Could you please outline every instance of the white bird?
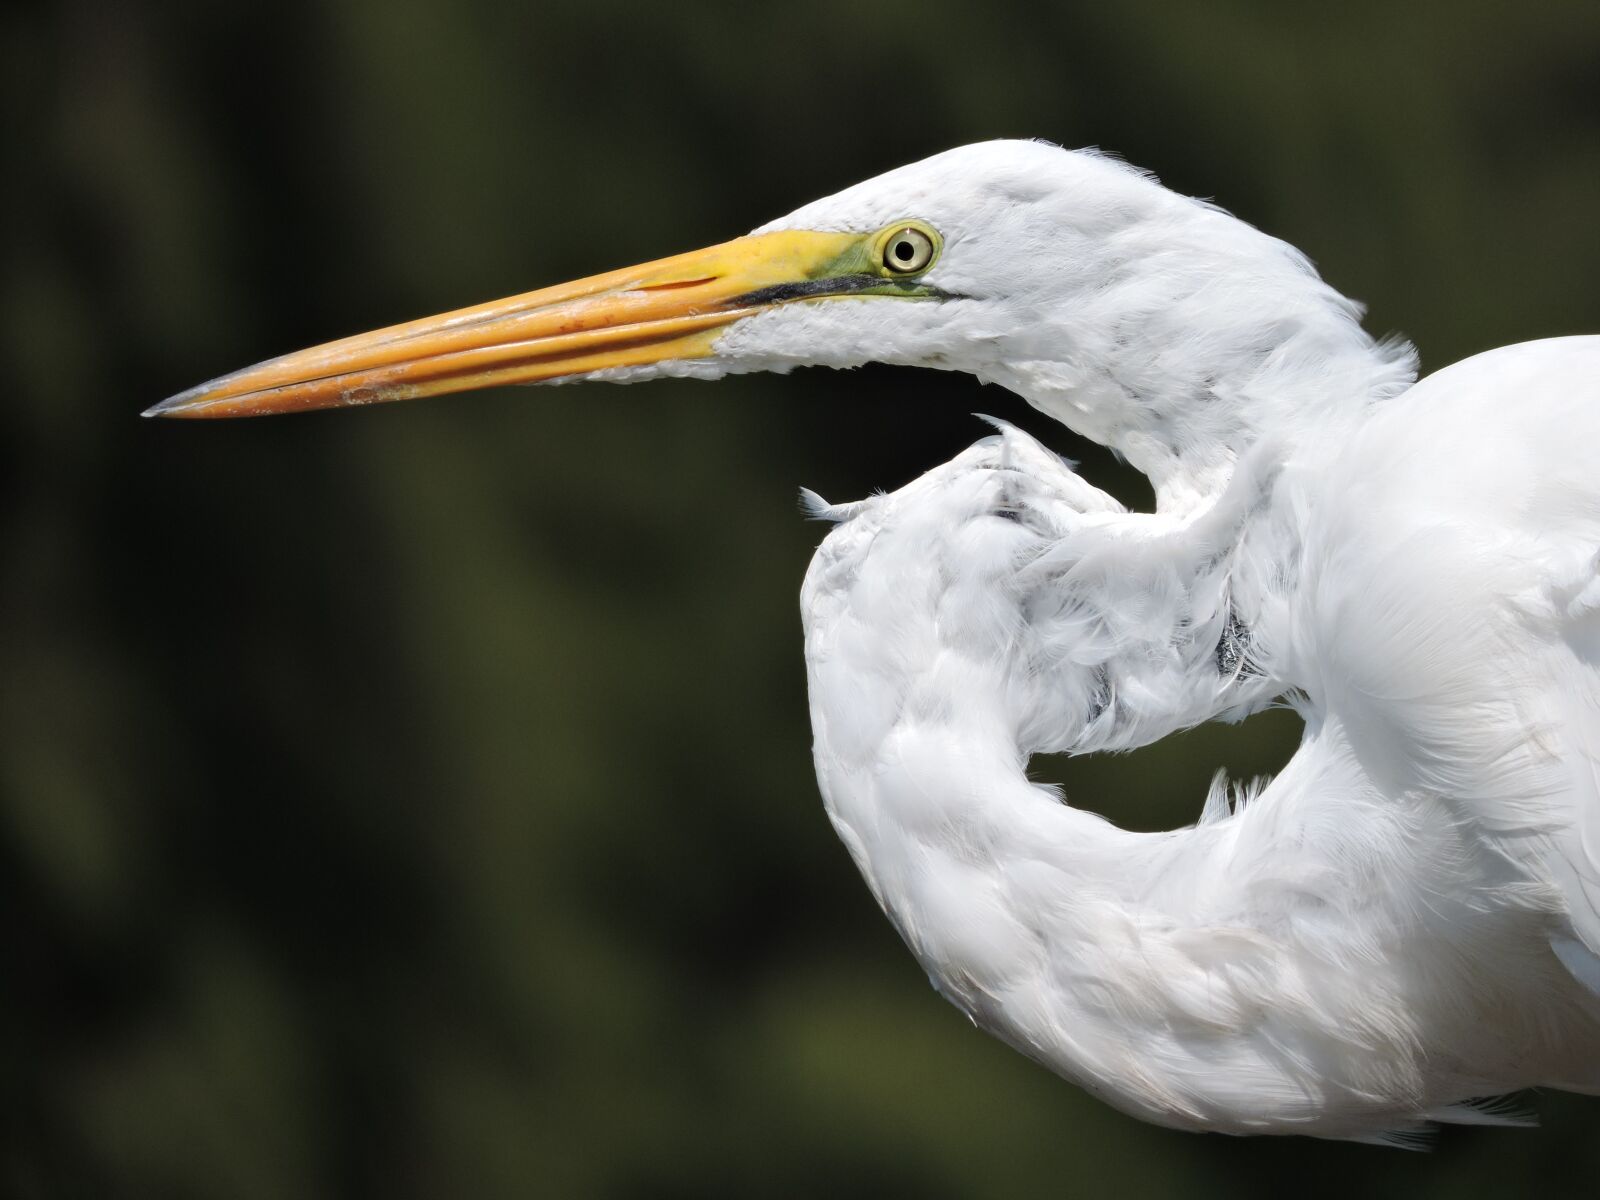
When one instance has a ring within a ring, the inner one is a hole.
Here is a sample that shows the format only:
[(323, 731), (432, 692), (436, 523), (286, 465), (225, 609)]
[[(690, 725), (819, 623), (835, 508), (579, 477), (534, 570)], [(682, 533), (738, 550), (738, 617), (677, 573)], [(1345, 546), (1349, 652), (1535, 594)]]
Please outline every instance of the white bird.
[[(829, 814), (879, 902), (939, 990), (983, 1028), (1125, 1111), (1172, 1127), (1403, 1142), (1428, 1122), (1513, 1120), (1483, 1098), (1531, 1086), (1600, 1092), (1600, 337), (1528, 343), (1476, 357), (1416, 383), (1410, 347), (1364, 334), (1358, 307), (1327, 287), (1294, 249), (1105, 156), (1023, 141), (965, 146), (855, 186), (729, 244), (292, 354), (192, 389), (151, 410), (163, 416), (237, 415), (399, 399), (507, 382), (696, 375), (879, 361), (965, 371), (1004, 386), (1135, 464), (1156, 485), (1156, 513), (1128, 513), (1020, 433), (1005, 431), (894, 495), (815, 511), (838, 522), (813, 561), (802, 597), (818, 777)], [(1133, 746), (1217, 714), (1248, 711), (1282, 694), (1306, 720), (1304, 742), (1288, 767), (1256, 796), (1213, 790), (1194, 829), (1129, 834), (1027, 780), (1031, 752)]]

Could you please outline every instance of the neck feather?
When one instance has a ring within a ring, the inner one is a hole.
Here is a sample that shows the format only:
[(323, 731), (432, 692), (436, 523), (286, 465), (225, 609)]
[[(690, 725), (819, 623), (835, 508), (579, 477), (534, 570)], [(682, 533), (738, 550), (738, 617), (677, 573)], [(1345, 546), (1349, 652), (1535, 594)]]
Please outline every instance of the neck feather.
[(1404, 390), (1415, 380), (1416, 356), (1407, 342), (1376, 340), (1361, 327), (1362, 307), (1325, 284), (1300, 252), (1220, 211), (1168, 194), (1167, 220), (1146, 219), (1106, 243), (1104, 263), (1086, 273), (1063, 312), (1039, 314), (1054, 351), (1040, 356), (1039, 329), (1027, 333), (1031, 350), (983, 372), (1081, 434), (1117, 451), (1153, 481), (1160, 512), (1184, 515), (1213, 501), (1226, 488), (1241, 457), (1269, 435), (1287, 457), (1339, 442), (1340, 430), (1362, 419), (1371, 406)]

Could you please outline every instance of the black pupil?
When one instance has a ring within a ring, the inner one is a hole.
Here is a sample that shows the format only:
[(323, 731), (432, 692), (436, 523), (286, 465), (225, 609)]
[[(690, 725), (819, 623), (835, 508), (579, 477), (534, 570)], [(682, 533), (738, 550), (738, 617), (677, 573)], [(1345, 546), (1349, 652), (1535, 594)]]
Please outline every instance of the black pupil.
[(912, 244), (906, 240), (901, 240), (895, 244), (895, 254), (898, 259), (903, 262), (909, 262), (914, 256), (915, 250)]

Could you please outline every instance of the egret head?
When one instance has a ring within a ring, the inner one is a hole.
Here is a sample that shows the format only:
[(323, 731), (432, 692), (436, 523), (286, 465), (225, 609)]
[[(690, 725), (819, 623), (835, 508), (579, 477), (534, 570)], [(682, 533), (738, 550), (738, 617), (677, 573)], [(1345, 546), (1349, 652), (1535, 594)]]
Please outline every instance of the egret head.
[(253, 415), (415, 398), (494, 385), (595, 379), (628, 382), (669, 375), (713, 378), (730, 373), (881, 362), (965, 371), (1010, 388), (1080, 432), (1119, 449), (1161, 483), (1174, 463), (1231, 459), (1233, 436), (1263, 369), (1294, 355), (1285, 348), (1311, 337), (1321, 364), (1338, 343), (1370, 352), (1372, 344), (1356, 323), (1360, 310), (1325, 286), (1298, 252), (1212, 207), (1172, 193), (1147, 176), (1105, 155), (1025, 141), (997, 141), (961, 147), (887, 173), (805, 206), (745, 237), (701, 250), (315, 347), (213, 380), (158, 404), (148, 415), (191, 417)]

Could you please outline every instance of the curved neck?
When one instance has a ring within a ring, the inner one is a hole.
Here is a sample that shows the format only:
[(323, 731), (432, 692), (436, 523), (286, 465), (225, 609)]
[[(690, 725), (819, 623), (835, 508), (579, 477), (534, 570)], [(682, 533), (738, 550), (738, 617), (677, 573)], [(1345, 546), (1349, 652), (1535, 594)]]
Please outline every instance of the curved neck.
[(1325, 349), (1316, 348), (1333, 330), (1298, 325), (1262, 330), (1264, 347), (1227, 368), (1195, 357), (1162, 360), (1133, 349), (1134, 338), (1107, 358), (1102, 374), (1085, 380), (1072, 370), (1054, 371), (1035, 363), (1028, 377), (1003, 381), (1032, 404), (1079, 433), (1116, 451), (1153, 482), (1159, 512), (1182, 517), (1204, 506), (1225, 491), (1241, 458), (1269, 434), (1284, 457), (1336, 447), (1376, 402), (1397, 394), (1415, 379), (1408, 350), (1397, 351), (1366, 338), (1337, 338)]
[(1100, 249), (1106, 260), (1058, 311), (1047, 310), (981, 375), (1018, 393), (1083, 436), (1114, 449), (1153, 481), (1159, 512), (1183, 515), (1221, 495), (1242, 457), (1268, 434), (1283, 454), (1323, 453), (1378, 402), (1398, 394), (1416, 380), (1416, 354), (1405, 341), (1377, 341), (1361, 327), (1362, 307), (1326, 285), (1296, 250), (1222, 212), (1172, 198), (1167, 221), (1144, 221)]

